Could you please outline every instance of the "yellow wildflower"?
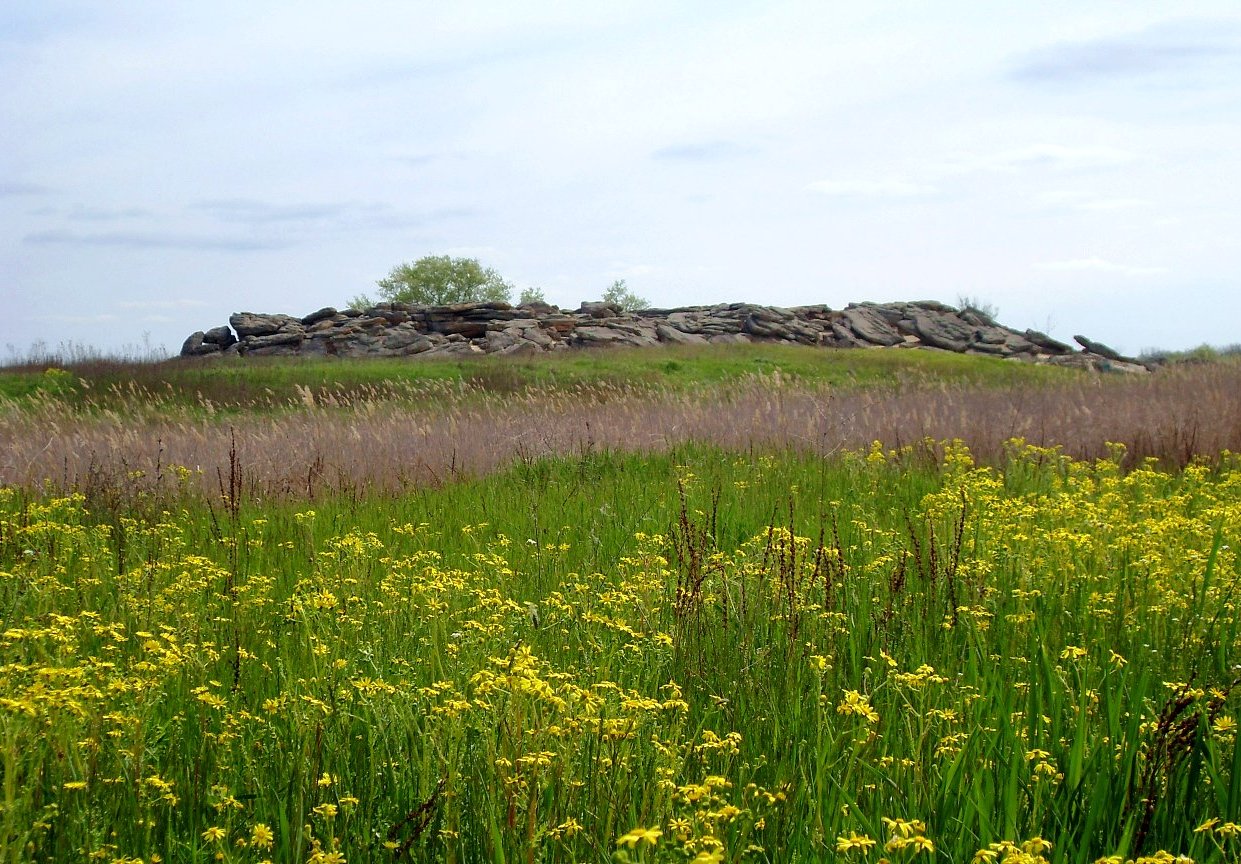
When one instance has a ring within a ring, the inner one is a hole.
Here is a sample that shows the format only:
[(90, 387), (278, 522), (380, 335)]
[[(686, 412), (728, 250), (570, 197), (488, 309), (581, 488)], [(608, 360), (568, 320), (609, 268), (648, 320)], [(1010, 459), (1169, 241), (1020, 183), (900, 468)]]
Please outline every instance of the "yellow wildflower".
[(253, 826), (251, 834), (251, 845), (256, 848), (269, 849), (273, 846), (274, 834), (269, 826), (264, 823), (258, 823)]
[(836, 846), (836, 852), (843, 854), (853, 850), (858, 849), (864, 852), (868, 850), (875, 845), (877, 841), (864, 834), (851, 833), (847, 835), (838, 836)]
[(644, 841), (652, 845), (654, 845), (662, 834), (661, 829), (649, 828), (636, 828), (619, 838), (617, 841), (618, 846), (633, 848), (640, 842)]

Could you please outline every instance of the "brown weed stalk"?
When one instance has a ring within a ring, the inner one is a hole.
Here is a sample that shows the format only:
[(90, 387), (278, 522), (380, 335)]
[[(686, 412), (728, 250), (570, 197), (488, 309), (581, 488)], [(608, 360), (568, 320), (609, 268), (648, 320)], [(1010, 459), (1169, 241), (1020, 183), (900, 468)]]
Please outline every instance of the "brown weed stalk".
[(517, 460), (601, 450), (660, 452), (692, 441), (739, 451), (789, 449), (828, 456), (878, 440), (888, 448), (961, 438), (980, 462), (999, 462), (1007, 440), (1017, 436), (1084, 460), (1107, 456), (1107, 442), (1124, 443), (1131, 465), (1151, 457), (1172, 468), (1228, 450), (1241, 451), (1241, 367), (1216, 364), (1132, 378), (1088, 376), (1067, 384), (1002, 388), (920, 385), (864, 390), (804, 386), (758, 376), (741, 385), (689, 394), (605, 384), (487, 396), (444, 385), (434, 399), (410, 402), (378, 387), (298, 399), (265, 412), (221, 414), (161, 407), (157, 390), (134, 393), (133, 410), (77, 411), (52, 398), (0, 406), (0, 483), (31, 488), (81, 489), (107, 486), (131, 491), (169, 491), (178, 486), (209, 493), (240, 459), (246, 487), (229, 493), (254, 497), (313, 496), (321, 492), (390, 493), (500, 470)]

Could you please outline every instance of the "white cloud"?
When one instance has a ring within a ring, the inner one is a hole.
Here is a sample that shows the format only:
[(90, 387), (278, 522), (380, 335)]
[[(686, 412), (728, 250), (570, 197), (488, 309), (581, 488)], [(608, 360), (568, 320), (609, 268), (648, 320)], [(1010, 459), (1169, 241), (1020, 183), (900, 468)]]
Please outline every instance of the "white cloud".
[(965, 155), (949, 162), (948, 170), (955, 173), (996, 172), (1011, 172), (1041, 169), (1063, 171), (1087, 170), (1112, 168), (1132, 162), (1138, 158), (1137, 154), (1129, 150), (1108, 146), (1069, 146), (1057, 144), (1039, 144), (988, 154)]
[(1108, 198), (1101, 198), (1083, 200), (1075, 205), (1075, 209), (1086, 211), (1110, 211), (1134, 209), (1150, 206), (1151, 202), (1145, 199), (1124, 197)]
[(44, 315), (34, 316), (36, 320), (65, 324), (102, 324), (116, 322), (121, 320), (120, 316), (110, 313), (102, 313), (93, 315)]
[(1143, 198), (1119, 196), (1111, 197), (1081, 190), (1054, 190), (1035, 194), (1035, 201), (1045, 205), (1079, 211), (1098, 212), (1125, 210), (1151, 206), (1152, 202)]
[(1217, 19), (1167, 21), (1141, 31), (1082, 41), (1061, 41), (1026, 54), (1012, 72), (1013, 79), (1033, 84), (1056, 85), (1108, 80), (1160, 77), (1173, 79), (1203, 68), (1217, 67), (1226, 73), (1232, 69), (1241, 53), (1241, 27), (1235, 18), (1222, 17)]
[(0, 181), (0, 198), (24, 196), (41, 196), (53, 191), (48, 187), (39, 184), (16, 181)]
[(181, 298), (168, 300), (151, 300), (121, 301), (117, 303), (118, 307), (124, 309), (179, 309), (205, 307), (209, 305), (205, 300), (191, 298)]
[(493, 259), (502, 254), (503, 250), (496, 246), (484, 245), (463, 245), (450, 247), (437, 254), (459, 257), (476, 258), (481, 259), (485, 265), (488, 259)]
[(853, 198), (910, 198), (927, 196), (936, 194), (939, 189), (930, 185), (895, 178), (872, 180), (832, 180), (818, 181), (808, 185), (807, 190), (832, 197)]
[(1056, 272), (1077, 272), (1088, 271), (1117, 274), (1127, 276), (1142, 276), (1155, 275), (1167, 272), (1167, 268), (1157, 267), (1146, 267), (1121, 264), (1097, 257), (1092, 257), (1039, 263), (1034, 265), (1035, 269)]
[(252, 236), (239, 236), (157, 231), (147, 232), (123, 231), (77, 232), (58, 229), (51, 229), (28, 233), (23, 239), (24, 243), (35, 245), (78, 247), (113, 247), (138, 251), (166, 249), (236, 252), (244, 253), (282, 249), (292, 245), (290, 241), (275, 239), (265, 239)]
[(648, 264), (638, 264), (619, 268), (621, 278), (634, 278), (654, 275), (660, 272), (662, 268)]

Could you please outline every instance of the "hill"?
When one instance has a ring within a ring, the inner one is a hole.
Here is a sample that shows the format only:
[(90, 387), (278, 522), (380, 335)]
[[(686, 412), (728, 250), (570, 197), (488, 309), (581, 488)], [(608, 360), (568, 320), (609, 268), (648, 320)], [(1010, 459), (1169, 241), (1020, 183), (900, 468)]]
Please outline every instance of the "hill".
[(546, 353), (576, 348), (768, 343), (797, 344), (828, 348), (932, 348), (959, 353), (982, 354), (1021, 361), (1110, 371), (1143, 372), (1146, 366), (1086, 337), (1077, 336), (1081, 351), (1038, 331), (1008, 329), (974, 308), (958, 309), (933, 301), (881, 304), (863, 302), (836, 311), (825, 306), (777, 307), (743, 303), (628, 311), (615, 304), (589, 301), (572, 313), (538, 301), (514, 307), (501, 301), (435, 306), (382, 303), (364, 310), (324, 308), (302, 317), (279, 314), (234, 313), (228, 324), (191, 334), (182, 345), (181, 357), (236, 354), (245, 356), (432, 357), (498, 354), (507, 356)]

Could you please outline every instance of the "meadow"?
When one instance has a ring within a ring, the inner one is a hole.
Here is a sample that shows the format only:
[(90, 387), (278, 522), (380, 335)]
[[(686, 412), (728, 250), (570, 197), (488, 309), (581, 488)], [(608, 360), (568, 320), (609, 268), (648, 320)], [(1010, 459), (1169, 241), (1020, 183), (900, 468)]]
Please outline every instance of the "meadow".
[(1237, 539), (1241, 526), (1241, 401), (1237, 366), (1217, 363), (1124, 381), (920, 352), (848, 352), (823, 358), (771, 351), (599, 356), (523, 368), (338, 366), (288, 364), (117, 369), (19, 370), (0, 375), (4, 483), (0, 496), (0, 860), (127, 862), (599, 861), (1116, 862), (1233, 861), (1241, 850), (1241, 757), (1237, 749)]

